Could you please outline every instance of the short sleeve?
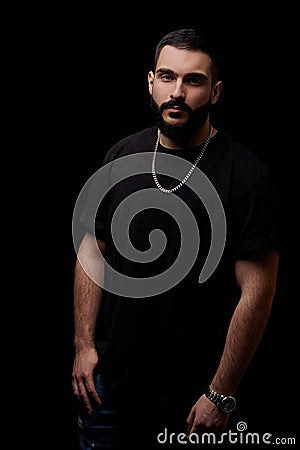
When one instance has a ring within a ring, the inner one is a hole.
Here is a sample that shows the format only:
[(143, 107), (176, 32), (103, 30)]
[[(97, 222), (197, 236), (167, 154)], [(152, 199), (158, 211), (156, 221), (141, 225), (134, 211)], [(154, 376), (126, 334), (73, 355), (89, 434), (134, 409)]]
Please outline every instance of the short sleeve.
[(280, 249), (279, 206), (279, 198), (275, 180), (269, 172), (265, 170), (256, 177), (253, 181), (252, 187), (247, 194), (242, 200), (236, 213), (238, 226), (235, 231), (236, 235), (235, 244), (236, 242), (236, 258), (242, 258), (247, 257), (252, 252), (269, 248)]
[(108, 176), (107, 171), (100, 171), (106, 163), (105, 160), (98, 171), (94, 173), (92, 177), (90, 177), (88, 184), (85, 202), (80, 215), (80, 221), (85, 230), (95, 234), (96, 238), (104, 242), (106, 241), (108, 216), (109, 212), (109, 190), (107, 189), (108, 183)]

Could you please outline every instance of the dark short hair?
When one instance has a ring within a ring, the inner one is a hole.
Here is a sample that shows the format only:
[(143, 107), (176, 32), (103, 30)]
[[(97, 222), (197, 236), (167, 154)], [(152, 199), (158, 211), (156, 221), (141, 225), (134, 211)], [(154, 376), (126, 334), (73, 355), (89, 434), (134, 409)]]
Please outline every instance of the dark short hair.
[(196, 29), (190, 28), (185, 28), (183, 29), (175, 30), (163, 36), (156, 46), (154, 62), (154, 69), (156, 68), (158, 59), (162, 49), (168, 45), (180, 49), (196, 51), (200, 51), (206, 54), (210, 57), (211, 61), (211, 71), (213, 82), (217, 82), (219, 75), (219, 67), (215, 51), (212, 44), (205, 33)]

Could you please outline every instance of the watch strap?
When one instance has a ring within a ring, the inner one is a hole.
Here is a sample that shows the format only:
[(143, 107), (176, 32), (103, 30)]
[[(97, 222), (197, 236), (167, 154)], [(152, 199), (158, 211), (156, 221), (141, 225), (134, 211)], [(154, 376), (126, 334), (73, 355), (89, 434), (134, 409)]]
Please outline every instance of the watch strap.
[(230, 412), (234, 409), (236, 405), (236, 401), (234, 397), (230, 395), (226, 395), (218, 393), (210, 388), (210, 386), (209, 386), (205, 389), (204, 393), (208, 399), (216, 405), (221, 412), (229, 413)]

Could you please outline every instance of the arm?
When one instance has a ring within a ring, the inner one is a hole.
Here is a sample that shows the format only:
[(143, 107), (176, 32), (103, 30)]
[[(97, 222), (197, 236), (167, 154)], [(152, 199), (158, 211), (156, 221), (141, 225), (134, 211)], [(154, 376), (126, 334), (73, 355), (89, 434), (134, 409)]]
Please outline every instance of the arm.
[[(83, 239), (79, 249), (75, 266), (74, 285), (74, 337), (75, 355), (73, 367), (72, 380), (73, 390), (75, 395), (85, 406), (88, 412), (92, 412), (92, 401), (99, 405), (101, 401), (97, 394), (94, 384), (93, 377), (93, 371), (98, 361), (98, 357), (94, 341), (97, 319), (101, 304), (102, 294), (101, 282), (103, 275), (103, 262), (100, 257), (94, 237), (90, 234), (86, 234)], [(100, 252), (104, 253), (105, 249), (105, 245), (102, 241), (97, 241)], [(88, 275), (84, 269), (87, 269)]]
[[(255, 258), (248, 260), (240, 260), (236, 262), (236, 279), (241, 291), (241, 296), (233, 315), (230, 323), (222, 356), (217, 370), (211, 382), (211, 388), (216, 392), (233, 395), (249, 364), (260, 342), (269, 317), (275, 292), (278, 267), (278, 253), (274, 250), (261, 251)], [(229, 418), (229, 414), (222, 413), (206, 396), (202, 395), (192, 408), (187, 420), (189, 433), (195, 432), (198, 426), (213, 432), (223, 431)]]

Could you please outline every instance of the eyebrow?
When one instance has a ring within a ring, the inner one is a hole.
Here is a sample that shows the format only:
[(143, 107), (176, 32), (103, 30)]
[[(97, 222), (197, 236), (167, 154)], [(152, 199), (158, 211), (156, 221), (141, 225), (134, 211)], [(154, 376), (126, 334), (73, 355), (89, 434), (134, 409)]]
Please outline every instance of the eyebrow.
[[(192, 77), (201, 79), (208, 80), (208, 77), (203, 73), (195, 72), (191, 72), (184, 75), (184, 78), (188, 77)], [(157, 70), (156, 69), (156, 74), (169, 74), (176, 75), (176, 74), (173, 70), (166, 68), (162, 67)]]

